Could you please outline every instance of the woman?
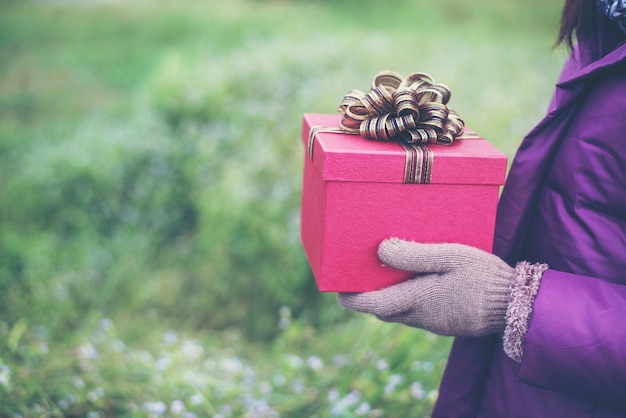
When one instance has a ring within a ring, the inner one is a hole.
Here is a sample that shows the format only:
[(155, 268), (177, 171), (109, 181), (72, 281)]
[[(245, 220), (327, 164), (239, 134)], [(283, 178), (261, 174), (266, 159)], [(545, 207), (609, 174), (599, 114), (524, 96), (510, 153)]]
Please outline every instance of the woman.
[(433, 417), (557, 417), (626, 417), (626, 43), (626, 18), (621, 1), (566, 0), (558, 42), (568, 44), (573, 53), (565, 65), (546, 117), (523, 141), (514, 160), (499, 203), (493, 255), (458, 244), (421, 244), (392, 239), (380, 243), (379, 256), (386, 264), (421, 274), (412, 279), (376, 292), (339, 294), (339, 302), (347, 308), (376, 315), (383, 320), (401, 323), (456, 337), (440, 388), (440, 395), (434, 409)]

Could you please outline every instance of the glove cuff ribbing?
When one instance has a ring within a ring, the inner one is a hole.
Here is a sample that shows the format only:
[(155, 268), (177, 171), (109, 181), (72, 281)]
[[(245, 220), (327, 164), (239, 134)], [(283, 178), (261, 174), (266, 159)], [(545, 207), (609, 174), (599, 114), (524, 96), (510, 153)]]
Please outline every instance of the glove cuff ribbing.
[(532, 312), (533, 304), (544, 272), (548, 269), (548, 265), (540, 263), (532, 264), (523, 260), (517, 264), (515, 270), (515, 277), (511, 286), (510, 296), (506, 314), (506, 325), (503, 336), (504, 350), (508, 357), (520, 364), (523, 354), (524, 337), (527, 331), (529, 322)]

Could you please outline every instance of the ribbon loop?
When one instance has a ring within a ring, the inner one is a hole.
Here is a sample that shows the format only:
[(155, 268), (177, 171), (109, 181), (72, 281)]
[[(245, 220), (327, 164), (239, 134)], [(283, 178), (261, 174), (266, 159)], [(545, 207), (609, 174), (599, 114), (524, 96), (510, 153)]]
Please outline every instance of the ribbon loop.
[(434, 143), (450, 145), (464, 130), (464, 122), (455, 111), (447, 107), (451, 94), (447, 86), (435, 83), (431, 77), (424, 73), (414, 73), (405, 78), (392, 71), (383, 71), (374, 77), (371, 89), (367, 94), (357, 90), (352, 90), (347, 93), (339, 107), (339, 111), (342, 115), (341, 128), (350, 133), (359, 134), (368, 139), (383, 141), (401, 141), (409, 143)]

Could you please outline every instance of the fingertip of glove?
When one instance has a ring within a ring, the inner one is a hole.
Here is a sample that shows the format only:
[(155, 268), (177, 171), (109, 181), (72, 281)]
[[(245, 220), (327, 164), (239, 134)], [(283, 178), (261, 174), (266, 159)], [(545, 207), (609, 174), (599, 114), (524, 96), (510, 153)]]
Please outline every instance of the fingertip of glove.
[(354, 298), (355, 293), (351, 293), (341, 292), (337, 294), (337, 299), (339, 304), (345, 308), (351, 309), (353, 304), (351, 302)]
[(404, 241), (398, 238), (392, 237), (394, 238), (388, 238), (381, 241), (378, 247), (377, 253), (382, 260), (387, 254), (397, 251), (397, 249)]
[(407, 251), (414, 243), (397, 238), (389, 238), (382, 241), (379, 245), (377, 253), (378, 257), (385, 265), (395, 268), (406, 269), (404, 261)]
[(379, 243), (379, 248), (380, 248), (384, 246), (394, 246), (402, 243), (406, 241), (400, 239), (400, 238), (395, 237), (391, 237), (381, 241), (380, 245)]

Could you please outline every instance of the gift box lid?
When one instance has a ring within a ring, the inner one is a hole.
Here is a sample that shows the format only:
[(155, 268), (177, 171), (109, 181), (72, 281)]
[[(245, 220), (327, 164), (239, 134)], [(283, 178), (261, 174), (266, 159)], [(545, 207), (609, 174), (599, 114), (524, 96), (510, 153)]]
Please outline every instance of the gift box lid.
[[(312, 153), (312, 159), (321, 159), (322, 180), (329, 181), (398, 183), (405, 182), (405, 167), (407, 163), (407, 152), (404, 146), (396, 142), (387, 142), (368, 140), (358, 135), (322, 131), (314, 134)], [(427, 144), (427, 148), (433, 153), (428, 183), (449, 184), (483, 184), (500, 185), (504, 184), (506, 173), (507, 157), (493, 145), (466, 128), (466, 138), (459, 138), (450, 145)], [(339, 127), (341, 115), (307, 113), (303, 115), (303, 125), (302, 140), (307, 149), (309, 145), (309, 133), (312, 128), (321, 127)]]

